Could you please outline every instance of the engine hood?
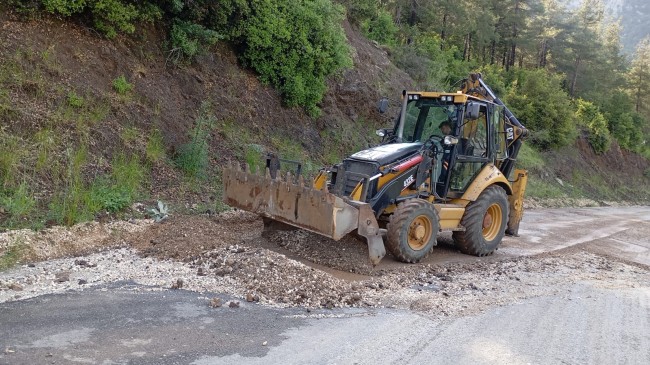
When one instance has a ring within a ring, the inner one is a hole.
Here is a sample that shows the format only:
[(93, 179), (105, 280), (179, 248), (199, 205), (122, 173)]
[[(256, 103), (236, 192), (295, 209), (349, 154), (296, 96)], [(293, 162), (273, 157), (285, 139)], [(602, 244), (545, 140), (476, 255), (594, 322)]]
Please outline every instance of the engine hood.
[(381, 166), (397, 161), (417, 152), (421, 147), (423, 143), (394, 143), (390, 144), (382, 145), (360, 151), (350, 156), (350, 159), (372, 162), (378, 163)]

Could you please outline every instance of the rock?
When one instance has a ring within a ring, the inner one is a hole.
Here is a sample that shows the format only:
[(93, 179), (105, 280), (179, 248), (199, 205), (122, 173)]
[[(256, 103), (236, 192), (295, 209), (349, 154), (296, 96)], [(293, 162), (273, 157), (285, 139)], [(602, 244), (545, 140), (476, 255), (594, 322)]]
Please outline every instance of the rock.
[(262, 344), (262, 346), (267, 346), (268, 342), (266, 341), (265, 340)]
[(37, 266), (33, 263), (28, 263), (27, 266), (31, 268), (33, 268)]
[(10, 290), (18, 291), (22, 291), (23, 289), (24, 288), (20, 285), (15, 283), (12, 283), (9, 287)]
[(83, 279), (79, 279), (78, 281), (78, 285), (85, 285), (87, 284), (87, 280)]
[(246, 296), (246, 301), (249, 302), (253, 302), (254, 300), (253, 294), (249, 293)]
[(206, 274), (202, 267), (199, 267), (197, 271), (197, 276), (205, 276)]
[(68, 271), (64, 272), (60, 272), (56, 274), (55, 275), (55, 282), (60, 283), (66, 282), (69, 281), (70, 277), (70, 272), (66, 272)]
[(182, 289), (184, 283), (182, 279), (177, 279), (175, 283), (172, 284), (171, 289)]
[(75, 260), (75, 264), (81, 266), (88, 266), (88, 262), (85, 260)]
[(222, 300), (219, 298), (215, 297), (210, 300), (210, 307), (214, 308), (218, 308), (222, 306)]
[(232, 301), (229, 303), (229, 307), (232, 308), (238, 308), (240, 307), (240, 303), (235, 301)]
[(235, 260), (231, 258), (227, 258), (224, 263), (225, 263), (226, 266), (233, 266), (235, 264)]
[(221, 267), (216, 270), (215, 273), (218, 276), (222, 276), (222, 277), (231, 273), (232, 272), (232, 268), (230, 267)]

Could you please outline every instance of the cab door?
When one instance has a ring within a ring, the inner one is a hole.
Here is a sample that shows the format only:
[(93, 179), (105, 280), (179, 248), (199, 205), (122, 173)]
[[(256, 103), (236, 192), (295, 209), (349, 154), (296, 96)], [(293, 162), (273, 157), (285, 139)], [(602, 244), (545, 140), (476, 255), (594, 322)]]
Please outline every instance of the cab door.
[(478, 102), (479, 106), (478, 118), (471, 118), (465, 115), (458, 132), (459, 140), (456, 146), (455, 158), (452, 159), (451, 170), (448, 177), (448, 189), (445, 195), (438, 195), (454, 198), (460, 198), (469, 185), (486, 164), (494, 159), (494, 151), (489, 141), (494, 135), (492, 123), (487, 122), (491, 120), (492, 104)]

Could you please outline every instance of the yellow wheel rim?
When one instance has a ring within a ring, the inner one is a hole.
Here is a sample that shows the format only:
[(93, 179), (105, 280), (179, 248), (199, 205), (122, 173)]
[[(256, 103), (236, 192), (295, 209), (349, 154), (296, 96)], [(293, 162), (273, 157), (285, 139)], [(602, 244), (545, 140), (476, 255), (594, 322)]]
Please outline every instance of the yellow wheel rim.
[(427, 244), (430, 240), (433, 233), (432, 231), (433, 223), (430, 218), (424, 215), (420, 215), (413, 220), (409, 226), (408, 231), (408, 244), (410, 248), (417, 251), (423, 249)]
[(483, 226), (482, 233), (485, 240), (490, 241), (494, 240), (497, 236), (501, 227), (503, 219), (502, 214), (502, 210), (500, 204), (495, 203), (490, 205), (487, 210), (483, 219)]

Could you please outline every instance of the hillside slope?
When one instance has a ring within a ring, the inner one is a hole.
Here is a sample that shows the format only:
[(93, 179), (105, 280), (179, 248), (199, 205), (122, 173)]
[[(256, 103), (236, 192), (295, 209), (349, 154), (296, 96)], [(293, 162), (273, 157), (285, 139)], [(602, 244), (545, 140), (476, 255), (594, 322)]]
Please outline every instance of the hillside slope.
[[(377, 142), (373, 130), (391, 123), (375, 111), (376, 102), (382, 95), (397, 99), (402, 89), (414, 87), (413, 79), (393, 65), (385, 51), (348, 24), (343, 24), (353, 51), (354, 67), (329, 80), (329, 90), (321, 103), (322, 115), (314, 120), (301, 109), (284, 107), (278, 94), (273, 88), (261, 84), (254, 73), (240, 67), (234, 52), (227, 43), (220, 43), (191, 65), (175, 66), (166, 61), (163, 31), (152, 26), (132, 36), (108, 40), (97, 35), (93, 30), (48, 17), (25, 23), (6, 11), (0, 14), (0, 174), (0, 197), (4, 197), (4, 206), (0, 212), (0, 227), (65, 223), (104, 216), (102, 207), (126, 208), (134, 201), (170, 200), (177, 210), (186, 208), (201, 212), (219, 209), (218, 167), (230, 159), (257, 162), (263, 151), (275, 151), (287, 157), (307, 161), (308, 170), (336, 161), (346, 154)], [(633, 182), (627, 198), (649, 197), (650, 193), (634, 194), (635, 189), (648, 185), (648, 161), (616, 148), (603, 156), (589, 155), (582, 139), (576, 149), (542, 155), (545, 162), (532, 172), (544, 196), (555, 177), (580, 183), (576, 169), (595, 181), (595, 185)], [(187, 150), (188, 142), (193, 146), (207, 144), (207, 169), (190, 175), (180, 155)], [(602, 191), (587, 188), (571, 190), (570, 195), (600, 196)], [(124, 199), (123, 182), (132, 187)], [(98, 198), (104, 205), (92, 205)], [(15, 215), (16, 206), (25, 208)]]

